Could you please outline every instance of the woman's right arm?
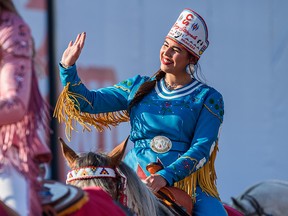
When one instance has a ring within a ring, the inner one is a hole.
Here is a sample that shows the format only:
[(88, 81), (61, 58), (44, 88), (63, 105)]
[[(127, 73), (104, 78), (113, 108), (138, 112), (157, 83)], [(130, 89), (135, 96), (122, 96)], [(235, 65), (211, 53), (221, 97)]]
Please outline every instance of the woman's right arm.
[[(128, 106), (131, 90), (134, 86), (143, 79), (139, 76), (131, 78), (129, 82), (122, 82), (110, 87), (103, 88), (96, 90), (90, 90), (82, 83), (80, 78), (78, 77), (76, 65), (74, 65), (68, 68), (63, 68), (60, 63), (59, 67), (60, 75), (61, 82), (63, 86), (69, 85), (68, 91), (73, 95), (77, 94), (74, 101), (75, 105), (79, 105), (81, 112), (84, 112), (93, 114), (111, 112), (122, 110), (126, 110)], [(129, 85), (126, 83), (133, 83), (133, 85)], [(76, 99), (78, 101), (75, 103)]]
[(79, 105), (80, 111), (93, 114), (111, 112), (123, 110), (127, 110), (130, 99), (133, 97), (134, 90), (144, 82), (148, 78), (146, 77), (136, 76), (130, 79), (124, 81), (113, 86), (91, 91), (87, 89), (85, 85), (81, 81), (77, 73), (76, 62), (78, 59), (84, 46), (86, 35), (85, 33), (80, 33), (76, 38), (75, 42), (70, 41), (68, 46), (64, 52), (61, 61), (59, 65), (60, 77), (63, 87), (68, 87), (68, 94), (70, 98), (73, 98), (74, 105)]
[[(77, 73), (76, 62), (80, 56), (85, 43), (86, 35), (85, 31), (84, 33), (78, 34), (74, 42), (70, 41), (66, 49), (63, 53), (59, 67), (61, 83), (65, 87), (69, 85), (68, 91), (74, 95), (76, 94), (81, 97), (74, 97), (74, 104), (79, 105), (81, 112), (94, 113), (115, 111), (120, 110), (125, 110), (127, 102), (127, 94), (124, 92), (115, 92), (115, 93), (108, 91), (103, 92), (97, 91), (89, 91), (86, 87), (81, 81)], [(71, 99), (71, 96), (69, 93)]]

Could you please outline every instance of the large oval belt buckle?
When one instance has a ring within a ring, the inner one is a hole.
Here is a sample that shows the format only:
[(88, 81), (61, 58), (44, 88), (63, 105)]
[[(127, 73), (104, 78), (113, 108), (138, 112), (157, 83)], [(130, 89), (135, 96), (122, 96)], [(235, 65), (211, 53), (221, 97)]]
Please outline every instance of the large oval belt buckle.
[(172, 147), (172, 143), (170, 139), (164, 136), (156, 136), (151, 140), (150, 145), (150, 147), (154, 152), (159, 153), (165, 153), (169, 151)]

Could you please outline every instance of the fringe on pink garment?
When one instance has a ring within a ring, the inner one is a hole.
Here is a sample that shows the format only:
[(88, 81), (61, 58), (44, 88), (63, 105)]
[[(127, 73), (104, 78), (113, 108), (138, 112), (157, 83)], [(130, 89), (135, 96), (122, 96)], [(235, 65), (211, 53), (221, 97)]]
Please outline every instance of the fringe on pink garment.
[[(42, 211), (38, 195), (41, 185), (37, 178), (39, 175), (39, 163), (49, 162), (51, 159), (51, 154), (49, 148), (43, 145), (48, 142), (50, 132), (49, 122), (50, 124), (50, 107), (41, 95), (38, 85), (37, 78), (33, 67), (31, 87), (31, 94), (27, 113), (21, 121), (13, 124), (1, 126), (0, 129), (0, 142), (4, 142), (0, 147), (0, 167), (5, 163), (11, 163), (17, 171), (21, 173), (29, 181), (30, 187), (30, 205), (31, 215), (42, 215), (41, 211)], [(45, 143), (39, 142), (38, 132), (42, 130), (45, 135)], [(11, 153), (12, 149), (18, 150), (18, 154)], [(43, 152), (37, 152), (41, 150), (41, 144)], [(12, 158), (16, 156), (19, 158)]]

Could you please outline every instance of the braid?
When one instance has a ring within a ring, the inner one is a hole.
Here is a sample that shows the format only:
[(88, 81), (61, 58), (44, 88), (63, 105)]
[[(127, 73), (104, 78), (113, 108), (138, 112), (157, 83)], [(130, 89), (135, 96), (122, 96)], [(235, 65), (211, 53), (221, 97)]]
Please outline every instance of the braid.
[(137, 91), (134, 97), (129, 105), (128, 110), (129, 113), (131, 109), (135, 104), (136, 104), (141, 101), (144, 97), (145, 96), (154, 88), (157, 81), (158, 81), (165, 76), (165, 72), (164, 72), (159, 69), (152, 77), (156, 76), (155, 77), (155, 79), (153, 80), (150, 79), (142, 84)]

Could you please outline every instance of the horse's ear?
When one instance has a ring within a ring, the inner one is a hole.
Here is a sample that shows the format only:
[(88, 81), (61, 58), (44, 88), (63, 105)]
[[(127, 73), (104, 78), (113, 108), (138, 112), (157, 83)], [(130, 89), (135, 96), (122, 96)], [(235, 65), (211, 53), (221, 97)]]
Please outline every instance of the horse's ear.
[(236, 198), (232, 197), (231, 197), (232, 203), (232, 207), (239, 211), (243, 211), (244, 208), (241, 202), (239, 202)]
[(112, 166), (118, 166), (120, 163), (124, 155), (126, 147), (128, 142), (129, 136), (117, 146), (107, 155), (111, 158), (112, 162)]
[(67, 162), (69, 167), (72, 168), (76, 159), (78, 158), (78, 155), (65, 143), (63, 139), (59, 137), (59, 142), (60, 140), (62, 152)]

